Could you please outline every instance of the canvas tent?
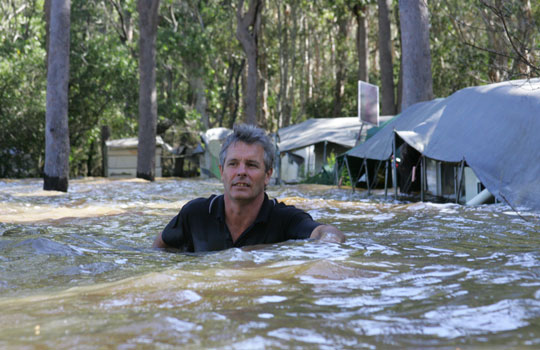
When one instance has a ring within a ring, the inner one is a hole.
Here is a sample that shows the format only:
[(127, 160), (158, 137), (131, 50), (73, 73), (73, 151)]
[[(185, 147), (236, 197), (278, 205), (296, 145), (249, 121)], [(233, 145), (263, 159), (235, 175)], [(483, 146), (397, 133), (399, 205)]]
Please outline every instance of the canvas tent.
[[(287, 182), (293, 182), (304, 177), (314, 174), (319, 171), (326, 162), (326, 159), (331, 153), (340, 154), (355, 146), (359, 136), (359, 132), (362, 131), (361, 140), (365, 139), (368, 130), (371, 126), (363, 126), (357, 117), (343, 117), (341, 118), (315, 118), (309, 119), (301, 123), (282, 128), (278, 130), (278, 149), (281, 156), (281, 177)], [(302, 165), (304, 169), (304, 174), (299, 173)], [(384, 120), (388, 120), (388, 117), (380, 117)]]
[[(106, 156), (107, 160), (105, 173), (107, 177), (135, 177), (137, 168), (137, 156), (138, 138), (134, 137), (106, 141)], [(167, 144), (163, 140), (160, 136), (156, 136), (156, 142), (155, 165), (155, 176), (161, 178), (162, 174), (161, 158), (164, 150), (172, 153), (172, 148)]]
[(346, 157), (351, 160), (355, 158), (386, 160), (390, 159), (396, 139), (400, 139), (420, 153), (424, 157), (443, 162), (466, 163), (485, 187), (499, 200), (514, 206), (523, 206), (540, 211), (540, 153), (538, 144), (540, 140), (540, 79), (531, 79), (505, 82), (462, 89), (447, 98), (419, 103), (410, 107), (369, 140), (346, 153)]
[(222, 127), (218, 127), (216, 128), (208, 129), (207, 131), (200, 134), (202, 140), (205, 146), (205, 151), (200, 153), (200, 175), (204, 178), (210, 178), (214, 177), (219, 179), (221, 178), (219, 170), (219, 155), (222, 143), (233, 130)]

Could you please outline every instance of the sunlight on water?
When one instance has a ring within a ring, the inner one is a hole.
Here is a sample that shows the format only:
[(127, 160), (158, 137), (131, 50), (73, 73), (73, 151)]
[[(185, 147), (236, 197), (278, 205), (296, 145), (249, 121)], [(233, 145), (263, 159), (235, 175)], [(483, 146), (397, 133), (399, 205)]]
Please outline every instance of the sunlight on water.
[(139, 180), (95, 179), (71, 180), (69, 193), (43, 192), (41, 180), (2, 180), (0, 189), (0, 349), (170, 349), (174, 348), (257, 349), (536, 349), (540, 347), (540, 223), (539, 213), (515, 212), (500, 204), (466, 208), (455, 204), (411, 203), (385, 200), (380, 192), (368, 199), (364, 193), (320, 185), (270, 186), (269, 195), (308, 211), (318, 221), (337, 225), (348, 237), (344, 244), (297, 241), (203, 254), (180, 254), (150, 249), (154, 237), (189, 199), (221, 192), (219, 181), (205, 180), (161, 179), (152, 183)]

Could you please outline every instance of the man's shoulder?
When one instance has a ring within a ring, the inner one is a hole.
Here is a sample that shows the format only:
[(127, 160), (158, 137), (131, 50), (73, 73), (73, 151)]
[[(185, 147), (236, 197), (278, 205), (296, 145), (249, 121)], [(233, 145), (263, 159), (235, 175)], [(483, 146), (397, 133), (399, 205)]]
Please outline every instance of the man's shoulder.
[(202, 197), (196, 198), (191, 200), (182, 207), (182, 212), (188, 213), (186, 212), (192, 213), (194, 212), (199, 213), (203, 212), (210, 213), (212, 208), (212, 207), (216, 206), (220, 196), (218, 195), (212, 195), (209, 197)]
[(303, 210), (292, 205), (287, 204), (276, 199), (272, 199), (273, 208), (273, 212), (276, 214), (280, 215), (293, 216), (299, 214), (304, 214), (309, 215)]

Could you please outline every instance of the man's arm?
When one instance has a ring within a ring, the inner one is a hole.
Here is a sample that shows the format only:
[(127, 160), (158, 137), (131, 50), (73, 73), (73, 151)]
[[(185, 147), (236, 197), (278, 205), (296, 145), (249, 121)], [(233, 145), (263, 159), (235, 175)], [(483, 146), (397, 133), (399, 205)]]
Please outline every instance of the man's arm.
[(345, 241), (345, 236), (340, 230), (335, 227), (331, 225), (319, 225), (311, 232), (310, 238), (318, 240), (325, 242), (329, 242), (342, 243)]
[(156, 237), (153, 243), (152, 247), (155, 248), (166, 248), (170, 247), (162, 240), (162, 233), (160, 232)]

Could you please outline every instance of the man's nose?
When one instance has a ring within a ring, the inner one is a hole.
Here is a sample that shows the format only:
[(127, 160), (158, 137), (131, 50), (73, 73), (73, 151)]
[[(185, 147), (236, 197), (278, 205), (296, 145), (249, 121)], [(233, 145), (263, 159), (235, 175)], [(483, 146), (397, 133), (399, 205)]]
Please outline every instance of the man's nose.
[(240, 163), (237, 169), (237, 175), (245, 175), (246, 173), (246, 168), (247, 168), (245, 164), (244, 163)]

